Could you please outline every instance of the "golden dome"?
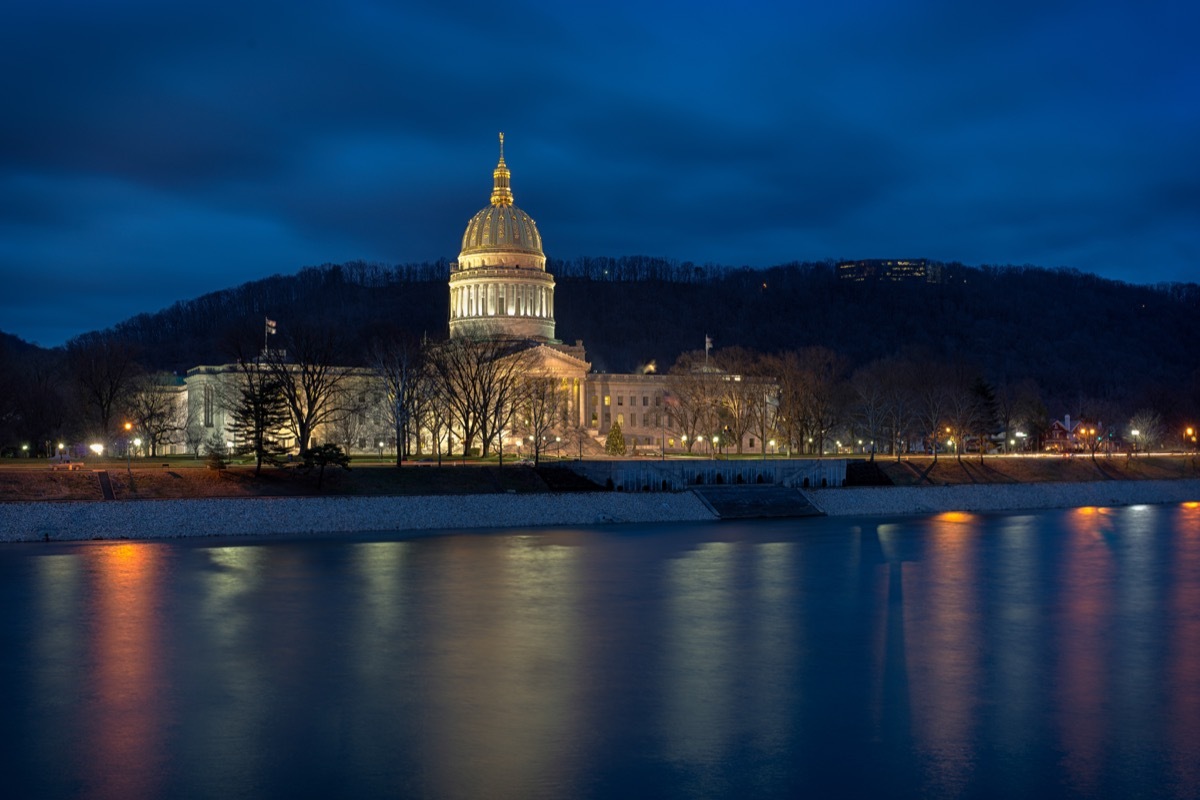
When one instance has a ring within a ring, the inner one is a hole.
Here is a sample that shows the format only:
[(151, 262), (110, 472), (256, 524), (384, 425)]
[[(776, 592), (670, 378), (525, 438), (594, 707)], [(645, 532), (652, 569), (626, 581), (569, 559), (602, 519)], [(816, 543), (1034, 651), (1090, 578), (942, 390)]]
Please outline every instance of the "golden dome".
[(503, 134), (500, 134), (500, 157), (494, 173), (494, 184), (490, 205), (474, 215), (468, 224), (463, 237), (461, 257), (489, 253), (516, 253), (544, 257), (541, 238), (534, 221), (530, 216), (513, 204), (513, 197), (509, 182), (511, 174), (504, 161), (503, 148)]

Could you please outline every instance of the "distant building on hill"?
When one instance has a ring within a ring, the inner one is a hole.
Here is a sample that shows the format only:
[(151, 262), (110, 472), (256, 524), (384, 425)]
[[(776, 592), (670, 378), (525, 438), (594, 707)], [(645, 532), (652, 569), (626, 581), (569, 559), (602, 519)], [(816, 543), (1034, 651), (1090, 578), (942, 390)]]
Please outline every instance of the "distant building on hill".
[(939, 264), (931, 264), (925, 259), (865, 259), (860, 260), (839, 262), (837, 266), (837, 275), (840, 280), (861, 283), (889, 282), (894, 283), (943, 283), (943, 271)]

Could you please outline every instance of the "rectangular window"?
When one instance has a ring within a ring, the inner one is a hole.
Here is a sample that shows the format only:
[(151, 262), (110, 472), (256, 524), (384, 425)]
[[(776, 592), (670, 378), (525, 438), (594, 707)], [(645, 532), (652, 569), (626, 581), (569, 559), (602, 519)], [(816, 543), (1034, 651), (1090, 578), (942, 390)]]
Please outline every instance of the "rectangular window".
[(646, 408), (649, 404), (649, 397), (647, 396), (643, 396), (642, 399), (642, 406)]
[(203, 391), (203, 423), (205, 427), (213, 427), (214, 388), (210, 385), (205, 383)]
[(624, 417), (623, 413), (618, 413), (617, 418), (617, 424), (623, 426), (624, 426)]
[(661, 405), (662, 396), (660, 395), (655, 395), (654, 402), (655, 407), (660, 407)]
[(624, 398), (623, 396), (618, 396), (617, 399), (617, 405), (619, 406), (623, 406), (623, 402)]
[(608, 395), (604, 395), (604, 406), (608, 408), (611, 404), (611, 397)]

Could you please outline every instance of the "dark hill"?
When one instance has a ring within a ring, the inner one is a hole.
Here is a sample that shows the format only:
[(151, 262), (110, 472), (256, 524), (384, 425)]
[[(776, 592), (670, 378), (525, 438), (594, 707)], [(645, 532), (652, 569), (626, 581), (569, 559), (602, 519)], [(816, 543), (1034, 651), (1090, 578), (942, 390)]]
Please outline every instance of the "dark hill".
[[(1036, 379), (1051, 410), (1084, 396), (1108, 399), (1126, 406), (1173, 407), (1200, 382), (1200, 285), (1136, 286), (1074, 271), (1024, 267), (968, 267), (943, 264), (944, 282), (856, 284), (838, 280), (831, 263), (788, 264), (761, 270), (710, 267), (642, 257), (549, 262), (558, 284), (555, 315), (561, 340), (583, 340), (596, 370), (626, 372), (652, 360), (665, 370), (682, 351), (701, 349), (708, 334), (717, 348), (736, 345), (768, 353), (822, 344), (844, 355), (850, 367), (901, 352), (924, 352), (941, 359), (977, 365), (997, 384)], [(347, 353), (361, 353), (376, 331), (397, 327), (434, 338), (445, 336), (447, 313), (446, 262), (392, 267), (359, 262), (305, 269), (293, 276), (276, 276), (187, 301), (155, 314), (143, 314), (117, 325), (110, 333), (136, 344), (147, 367), (179, 371), (226, 358), (220, 345), (223, 328), (268, 316), (285, 324), (297, 318), (336, 327), (347, 341)]]

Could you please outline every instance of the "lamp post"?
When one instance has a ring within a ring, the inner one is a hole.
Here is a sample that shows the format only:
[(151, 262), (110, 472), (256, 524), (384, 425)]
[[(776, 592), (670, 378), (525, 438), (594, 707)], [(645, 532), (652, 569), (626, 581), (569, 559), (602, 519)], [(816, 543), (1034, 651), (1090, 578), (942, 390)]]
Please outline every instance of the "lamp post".
[(123, 426), (126, 433), (126, 439), (127, 473), (131, 479), (131, 451), (129, 438), (129, 434), (132, 429), (132, 423), (126, 421)]
[(1134, 441), (1133, 450), (1134, 454), (1136, 454), (1138, 447), (1138, 438), (1140, 431), (1136, 429), (1130, 430)]

